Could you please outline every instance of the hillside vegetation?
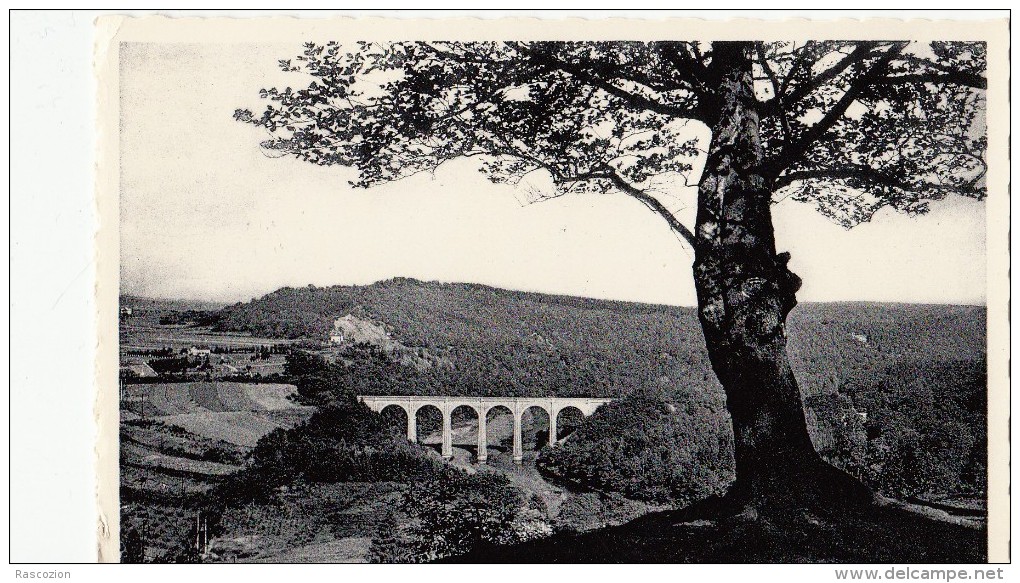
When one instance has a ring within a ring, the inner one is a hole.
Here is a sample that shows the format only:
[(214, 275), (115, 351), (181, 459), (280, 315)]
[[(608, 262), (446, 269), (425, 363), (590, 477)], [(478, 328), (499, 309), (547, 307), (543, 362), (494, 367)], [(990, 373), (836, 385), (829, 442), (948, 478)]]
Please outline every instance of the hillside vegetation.
[(706, 362), (694, 311), (686, 308), (642, 305), (511, 291), (470, 284), (427, 283), (406, 279), (395, 279), (367, 286), (316, 288), (284, 288), (249, 303), (230, 306), (220, 312), (219, 329), (326, 339), (335, 319), (348, 314), (385, 323), (393, 339), (441, 363), (413, 391), (453, 394), (527, 395), (554, 394), (563, 396), (620, 395), (664, 375), (679, 376), (704, 375)]
[[(428, 282), (399, 278), (364, 286), (283, 288), (253, 301), (229, 306), (217, 313), (216, 328), (262, 336), (327, 340), (336, 319), (349, 314), (384, 324), (393, 340), (444, 363), (447, 358), (453, 367), (441, 366), (420, 390), (441, 390), (454, 394), (597, 396), (618, 396), (652, 384), (667, 384), (678, 390), (722, 395), (710, 368), (696, 311), (692, 308), (610, 301), (507, 290), (474, 284)], [(827, 304), (801, 304), (790, 315), (790, 352), (805, 395), (825, 393), (903, 360), (972, 360), (985, 352), (985, 311), (983, 307), (863, 303)]]

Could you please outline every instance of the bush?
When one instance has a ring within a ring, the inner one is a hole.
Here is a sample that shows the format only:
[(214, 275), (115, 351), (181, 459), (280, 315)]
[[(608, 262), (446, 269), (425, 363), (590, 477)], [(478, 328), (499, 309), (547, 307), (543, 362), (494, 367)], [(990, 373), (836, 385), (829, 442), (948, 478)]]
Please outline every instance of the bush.
[(120, 542), (120, 562), (130, 564), (140, 564), (145, 562), (145, 548), (144, 541), (135, 528), (126, 524), (121, 533)]
[(823, 459), (862, 480), (867, 480), (870, 474), (867, 465), (868, 449), (867, 432), (864, 418), (854, 407), (851, 398), (838, 392), (831, 394), (818, 394), (805, 397), (805, 411), (815, 447)]
[(402, 531), (397, 531), (396, 520), (391, 517), (387, 525), (373, 541), (371, 556), (372, 562), (429, 562), (445, 557), (467, 553), (485, 546), (514, 544), (551, 535), (552, 529), (545, 517), (505, 475), (488, 472), (470, 475), (460, 472), (435, 479), (411, 483), (403, 498), (400, 510), (409, 517)]
[(641, 503), (616, 495), (592, 492), (586, 492), (572, 497), (563, 503), (554, 522), (554, 528), (558, 531), (574, 534), (627, 522), (643, 514), (646, 510)]
[(236, 464), (239, 460), (239, 456), (233, 452), (219, 446), (213, 446), (204, 450), (198, 458), (204, 461), (208, 461), (225, 464)]
[(178, 358), (161, 358), (148, 360), (147, 363), (156, 373), (161, 375), (168, 374), (177, 374), (186, 372), (191, 363), (187, 357), (180, 357)]
[(436, 458), (419, 446), (410, 444), (389, 431), (383, 418), (360, 402), (345, 399), (323, 407), (306, 422), (287, 430), (277, 429), (260, 439), (243, 469), (228, 477), (220, 487), (220, 495), (226, 500), (267, 500), (272, 498), (276, 489), (297, 480), (328, 483), (345, 482), (418, 481), (459, 472)]

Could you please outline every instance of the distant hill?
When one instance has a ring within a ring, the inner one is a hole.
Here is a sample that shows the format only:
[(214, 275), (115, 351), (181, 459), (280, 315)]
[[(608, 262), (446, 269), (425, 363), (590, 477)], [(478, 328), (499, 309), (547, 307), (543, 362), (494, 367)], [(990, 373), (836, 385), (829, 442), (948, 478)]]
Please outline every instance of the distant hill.
[[(721, 400), (721, 390), (710, 368), (697, 315), (694, 308), (610, 301), (507, 290), (475, 284), (424, 282), (401, 277), (365, 286), (283, 288), (255, 300), (226, 307), (219, 312), (217, 328), (273, 337), (328, 339), (335, 320), (348, 314), (383, 324), (393, 340), (429, 356), (452, 360), (455, 368), (442, 380), (447, 391), (495, 394), (620, 395), (639, 387), (657, 385), (679, 394), (693, 393)], [(823, 395), (851, 385), (899, 362), (940, 362), (983, 358), (985, 347), (985, 307), (974, 306), (891, 304), (887, 303), (800, 304), (790, 315), (790, 353), (805, 395)]]

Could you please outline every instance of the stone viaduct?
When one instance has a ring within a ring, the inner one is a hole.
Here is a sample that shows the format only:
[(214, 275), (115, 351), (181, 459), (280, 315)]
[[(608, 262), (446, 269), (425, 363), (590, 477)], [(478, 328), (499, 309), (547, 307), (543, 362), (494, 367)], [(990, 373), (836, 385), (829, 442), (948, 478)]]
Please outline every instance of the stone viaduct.
[(599, 406), (613, 400), (606, 398), (562, 398), (441, 396), (358, 396), (372, 411), (381, 412), (388, 406), (399, 406), (407, 415), (407, 439), (417, 443), (416, 414), (424, 406), (433, 406), (442, 413), (442, 456), (446, 459), (452, 458), (452, 413), (457, 407), (465, 406), (474, 410), (478, 417), (477, 458), (478, 463), (485, 463), (487, 458), (486, 416), (491, 409), (501, 407), (509, 411), (513, 419), (513, 460), (519, 463), (523, 460), (522, 425), (523, 413), (534, 406), (545, 411), (549, 419), (549, 444), (555, 444), (557, 435), (557, 417), (561, 411), (570, 408), (577, 409), (584, 417), (592, 414)]

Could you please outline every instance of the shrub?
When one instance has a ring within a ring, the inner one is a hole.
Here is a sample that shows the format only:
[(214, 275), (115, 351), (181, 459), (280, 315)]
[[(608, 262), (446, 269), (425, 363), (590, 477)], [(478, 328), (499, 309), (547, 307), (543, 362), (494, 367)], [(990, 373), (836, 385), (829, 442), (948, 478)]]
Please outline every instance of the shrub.
[(362, 403), (344, 399), (323, 407), (307, 421), (290, 429), (276, 429), (262, 438), (251, 453), (246, 466), (226, 479), (219, 489), (220, 496), (226, 501), (271, 499), (276, 489), (297, 480), (330, 483), (342, 482), (417, 481), (460, 472), (440, 461), (419, 446), (410, 444), (388, 430), (385, 420)]
[(622, 524), (639, 516), (645, 512), (642, 504), (618, 495), (611, 495), (595, 492), (585, 492), (572, 497), (563, 503), (553, 525), (555, 530), (568, 533), (579, 533), (612, 525)]
[(434, 479), (411, 483), (404, 495), (400, 510), (409, 517), (403, 530), (398, 532), (395, 519), (389, 518), (388, 527), (374, 539), (370, 554), (372, 562), (429, 562), (445, 557), (470, 552), (486, 545), (501, 545), (514, 544), (550, 535), (552, 529), (545, 517), (505, 475), (489, 472), (470, 474), (459, 472)]

